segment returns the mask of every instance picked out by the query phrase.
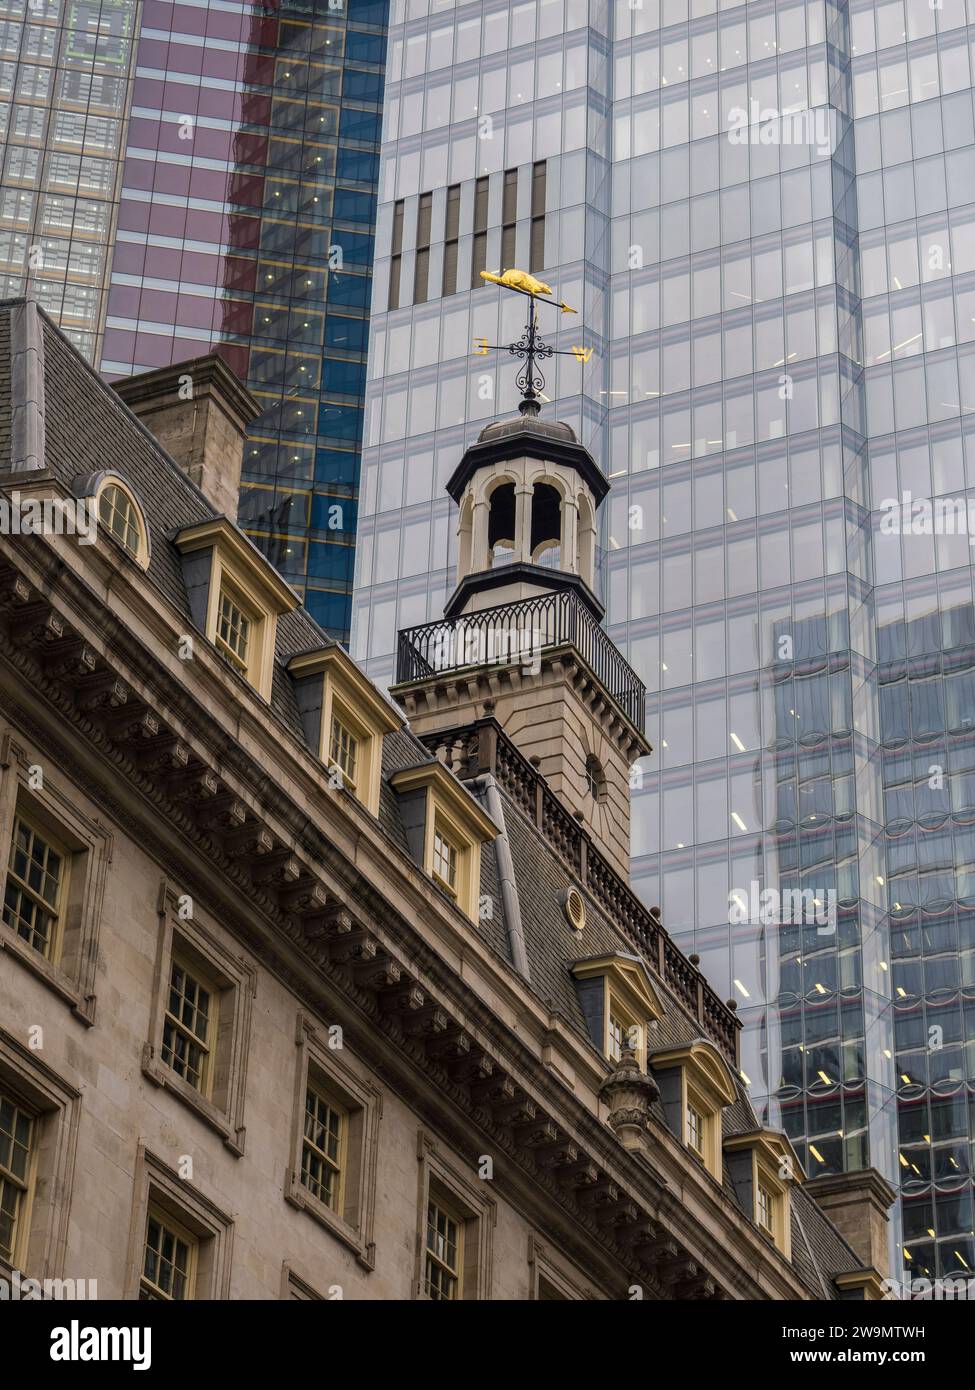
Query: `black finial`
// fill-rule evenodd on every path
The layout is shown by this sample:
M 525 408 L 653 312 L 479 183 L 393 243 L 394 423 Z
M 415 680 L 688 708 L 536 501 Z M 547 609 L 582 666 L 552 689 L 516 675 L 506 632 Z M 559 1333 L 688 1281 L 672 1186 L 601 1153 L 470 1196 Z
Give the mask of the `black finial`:
M 539 412 L 539 397 L 544 390 L 545 382 L 544 376 L 538 364 L 553 355 L 555 350 L 541 339 L 538 330 L 538 319 L 534 301 L 531 300 L 527 324 L 521 339 L 507 348 L 512 355 L 525 360 L 516 377 L 516 384 L 523 394 L 519 409 L 524 416 L 537 416 Z

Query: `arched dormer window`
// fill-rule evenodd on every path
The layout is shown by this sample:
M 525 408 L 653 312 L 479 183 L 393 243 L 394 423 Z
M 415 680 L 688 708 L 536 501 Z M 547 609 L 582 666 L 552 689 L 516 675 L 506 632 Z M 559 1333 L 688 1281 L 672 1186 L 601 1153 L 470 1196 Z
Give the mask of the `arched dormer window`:
M 96 494 L 98 525 L 105 532 L 142 568 L 148 567 L 149 557 L 148 533 L 142 509 L 130 488 L 119 478 L 109 475 L 100 485 Z
M 491 569 L 513 562 L 515 556 L 515 492 L 513 483 L 508 482 L 496 487 L 491 494 L 488 533 L 489 556 Z
M 562 526 L 561 497 L 559 491 L 549 483 L 539 482 L 534 485 L 532 497 L 530 551 L 533 563 L 552 568 L 561 568 L 561 536 Z

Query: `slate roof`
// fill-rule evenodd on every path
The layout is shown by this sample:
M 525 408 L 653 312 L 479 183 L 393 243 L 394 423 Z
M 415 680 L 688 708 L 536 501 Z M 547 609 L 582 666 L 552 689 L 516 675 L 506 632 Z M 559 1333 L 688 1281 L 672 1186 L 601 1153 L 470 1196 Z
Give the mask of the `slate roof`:
M 47 464 L 53 474 L 70 489 L 82 471 L 79 461 L 97 458 L 102 469 L 114 471 L 129 484 L 143 506 L 150 535 L 149 580 L 192 626 L 175 536 L 183 528 L 216 517 L 215 509 L 111 388 L 84 361 L 56 326 L 44 315 Z M 634 945 L 571 874 L 557 853 L 505 792 L 500 788 L 507 834 L 513 859 L 532 990 L 592 1048 L 569 965 L 580 958 L 618 952 L 633 955 Z M 860 1262 L 802 1187 L 792 1190 L 794 1268 L 816 1297 L 836 1297 L 823 1277 L 860 1267 Z M 333 643 L 331 637 L 300 607 L 279 619 L 271 707 L 276 719 L 304 744 L 304 736 L 287 663 L 293 655 Z M 430 752 L 406 727 L 385 736 L 379 823 L 403 852 L 409 848 L 389 778 L 399 769 L 434 760 Z M 477 925 L 486 943 L 500 959 L 512 965 L 495 845 L 486 845 L 482 855 L 481 893 L 490 897 L 493 913 Z M 701 1036 L 701 1025 L 690 1017 L 647 961 L 665 1010 L 651 1043 L 653 1048 L 683 1044 Z M 10 307 L 21 300 L 0 302 L 0 471 L 10 471 Z M 738 1076 L 738 1100 L 722 1113 L 725 1136 L 760 1128 Z M 586 900 L 586 921 L 581 933 L 568 925 L 561 904 L 570 885 L 580 888 Z M 664 1122 L 659 1101 L 655 1106 L 658 1121 Z M 727 1175 L 724 1188 L 735 1198 Z M 483 806 L 485 794 L 475 791 Z
M 592 1047 L 569 966 L 581 958 L 617 952 L 633 955 L 634 946 L 569 871 L 562 860 L 510 797 L 500 788 L 507 835 L 511 848 L 531 979 L 530 987 Z M 792 1266 L 816 1298 L 836 1298 L 832 1276 L 860 1268 L 863 1263 L 836 1231 L 814 1200 L 799 1186 L 792 1187 Z M 664 1016 L 655 1027 L 650 1047 L 656 1049 L 685 1044 L 702 1037 L 700 1022 L 692 1020 L 648 960 L 655 988 L 664 1007 Z M 481 923 L 481 931 L 496 951 L 510 963 L 511 959 L 493 852 L 485 857 L 481 893 L 491 894 L 495 907 L 491 921 Z M 722 1112 L 723 1135 L 727 1138 L 761 1128 L 739 1075 L 733 1072 L 738 1098 Z M 569 926 L 562 909 L 563 897 L 570 884 L 582 891 L 586 901 L 586 922 L 581 932 Z M 663 1107 L 655 1100 L 651 1111 L 662 1126 L 665 1122 Z M 732 1201 L 738 1202 L 727 1172 L 722 1186 Z

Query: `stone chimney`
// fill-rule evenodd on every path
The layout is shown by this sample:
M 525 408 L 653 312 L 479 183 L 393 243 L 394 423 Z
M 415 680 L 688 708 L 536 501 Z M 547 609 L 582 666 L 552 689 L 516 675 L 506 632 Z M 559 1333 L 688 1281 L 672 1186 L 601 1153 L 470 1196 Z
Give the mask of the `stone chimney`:
M 259 403 L 215 352 L 204 356 L 118 380 L 111 384 L 119 396 L 151 432 L 165 450 L 201 490 L 219 514 L 236 521 L 237 515 L 243 450 L 247 426 L 261 412 Z
M 868 1168 L 860 1171 L 825 1175 L 807 1180 L 803 1190 L 810 1195 L 863 1262 L 864 1267 L 873 1267 L 884 1280 L 889 1278 L 889 1264 L 888 1209 L 896 1199 L 895 1191 L 876 1169 Z

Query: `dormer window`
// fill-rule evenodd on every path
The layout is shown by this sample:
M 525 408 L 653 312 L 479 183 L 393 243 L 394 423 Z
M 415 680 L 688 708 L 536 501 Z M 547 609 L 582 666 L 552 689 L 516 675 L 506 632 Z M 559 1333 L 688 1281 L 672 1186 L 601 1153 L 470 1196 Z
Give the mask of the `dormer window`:
M 608 1035 L 608 1054 L 611 1061 L 617 1062 L 621 1060 L 623 1049 L 627 1041 L 628 1027 L 619 1017 L 611 1013 L 609 1018 Z
M 472 920 L 477 921 L 480 903 L 481 847 L 484 842 L 495 838 L 498 832 L 493 821 L 464 787 L 439 761 L 399 770 L 392 778 L 391 784 L 398 796 L 411 853 L 438 887 Z
M 774 1220 L 775 1198 L 768 1188 L 760 1181 L 757 1186 L 756 1203 L 756 1216 L 757 1224 L 769 1235 L 774 1237 Z
M 689 1102 L 686 1108 L 686 1133 L 688 1146 L 699 1158 L 703 1158 L 705 1153 L 705 1118 L 696 1106 Z
M 128 483 L 115 473 L 103 471 L 74 478 L 72 488 L 77 498 L 85 498 L 91 519 L 97 518 L 98 534 L 108 535 L 113 543 L 125 552 L 128 558 L 144 569 L 148 568 L 150 553 L 149 535 L 142 506 Z
M 117 482 L 112 481 L 103 485 L 98 496 L 98 523 L 107 530 L 114 540 L 126 550 L 133 559 L 140 562 L 147 551 L 146 530 L 140 509 L 131 493 Z
M 292 677 L 307 744 L 327 769 L 329 787 L 352 795 L 373 815 L 378 815 L 382 775 L 382 751 L 384 734 L 401 727 L 402 719 L 368 681 L 343 648 L 336 644 L 296 656 L 289 662 L 288 671 Z
M 620 953 L 613 955 L 589 958 L 575 962 L 571 967 L 582 1010 L 592 1041 L 609 1063 L 616 1064 L 622 1059 L 624 1047 L 632 1048 L 642 1069 L 646 1069 L 648 1024 L 662 1017 L 663 1011 L 645 965 L 638 957 Z
M 274 668 L 277 617 L 297 607 L 300 600 L 253 544 L 225 518 L 219 517 L 182 530 L 175 540 L 182 556 L 184 579 L 193 620 L 228 664 L 266 700 L 270 699 Z
M 722 1181 L 722 1110 L 736 1099 L 736 1087 L 728 1065 L 714 1046 L 704 1038 L 681 1047 L 666 1049 L 652 1053 L 649 1060 L 652 1073 L 658 1084 L 661 1100 L 669 1128 L 712 1177 Z
M 462 826 L 455 820 L 446 806 L 439 806 L 435 794 L 431 808 L 433 819 L 432 835 L 428 831 L 424 853 L 424 867 L 442 889 L 461 906 L 468 915 L 476 919 L 480 885 L 480 843 L 465 833 Z
M 613 1062 L 618 1062 L 622 1059 L 623 1049 L 628 1046 L 634 1049 L 643 1066 L 646 1052 L 645 1024 L 641 1023 L 635 1015 L 627 1010 L 610 990 L 610 1007 L 607 1034 L 607 1057 Z
M 734 1136 L 724 1142 L 724 1151 L 728 1172 L 740 1205 L 761 1232 L 787 1259 L 791 1259 L 791 1185 L 804 1181 L 805 1175 L 789 1140 L 784 1134 L 768 1130 L 758 1130 Z

